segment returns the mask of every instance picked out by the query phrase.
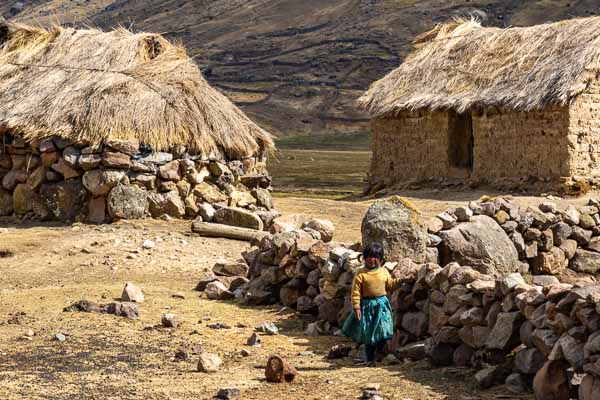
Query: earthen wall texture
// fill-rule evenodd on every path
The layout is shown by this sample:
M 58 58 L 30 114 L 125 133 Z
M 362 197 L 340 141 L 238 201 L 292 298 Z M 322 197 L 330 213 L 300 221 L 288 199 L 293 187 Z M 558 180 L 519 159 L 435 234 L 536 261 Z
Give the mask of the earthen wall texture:
M 575 176 L 600 175 L 600 81 L 597 79 L 592 79 L 589 85 L 584 93 L 580 94 L 570 106 L 569 111 L 570 122 L 567 140 L 568 150 L 570 154 L 569 175 Z
M 387 185 L 395 183 L 439 177 L 445 177 L 448 173 L 448 117 L 446 112 L 407 112 L 395 118 L 376 118 L 371 122 L 372 134 L 372 149 L 373 153 L 371 165 L 371 183 L 383 183 Z
M 569 111 L 567 107 L 559 107 L 540 111 L 520 112 L 501 110 L 490 108 L 481 113 L 473 113 L 474 153 L 474 164 L 472 178 L 476 180 L 483 180 L 491 182 L 498 179 L 508 178 L 533 177 L 555 178 L 563 176 L 569 176 L 569 153 L 568 149 Z

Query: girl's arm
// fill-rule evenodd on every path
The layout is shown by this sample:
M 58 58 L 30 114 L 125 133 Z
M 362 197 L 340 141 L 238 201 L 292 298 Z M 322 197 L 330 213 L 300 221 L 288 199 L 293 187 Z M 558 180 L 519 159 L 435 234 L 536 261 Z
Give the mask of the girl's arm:
M 386 270 L 387 275 L 386 284 L 386 290 L 388 293 L 396 290 L 402 285 L 403 281 L 401 278 L 396 278 L 392 277 L 390 273 Z
M 362 292 L 362 274 L 357 273 L 353 280 L 351 292 L 351 300 L 353 309 L 356 315 L 357 319 L 361 319 L 360 311 L 360 307 Z

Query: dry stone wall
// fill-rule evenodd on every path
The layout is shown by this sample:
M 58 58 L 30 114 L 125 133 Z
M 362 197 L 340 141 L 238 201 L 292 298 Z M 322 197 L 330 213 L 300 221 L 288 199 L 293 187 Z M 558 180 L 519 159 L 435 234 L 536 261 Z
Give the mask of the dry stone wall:
M 427 224 L 436 235 L 430 234 L 430 247 L 426 250 L 427 262 L 417 263 L 406 257 L 386 264 L 392 275 L 402 279 L 402 285 L 391 297 L 395 318 L 396 333 L 387 348 L 401 358 L 429 358 L 434 365 L 455 365 L 477 369 L 475 379 L 482 388 L 505 383 L 508 390 L 515 392 L 535 391 L 539 399 L 596 399 L 600 394 L 600 286 L 595 283 L 594 269 L 600 267 L 600 262 L 591 262 L 580 268 L 580 257 L 595 257 L 595 238 L 600 232 L 597 228 L 598 208 L 593 199 L 588 206 L 560 209 L 549 201 L 537 207 L 521 207 L 510 199 L 498 198 L 474 202 L 467 206 L 446 211 Z M 231 266 L 215 265 L 216 276 L 199 283 L 198 290 L 206 290 L 212 299 L 238 299 L 249 305 L 280 304 L 296 309 L 308 323 L 305 334 L 310 335 L 334 334 L 352 311 L 349 296 L 354 275 L 362 265 L 358 258 L 360 245 L 349 246 L 321 239 L 321 233 L 305 224 L 303 228 L 295 228 L 276 222 L 270 226 L 272 235 L 264 238 L 243 255 L 244 259 Z M 491 247 L 478 244 L 472 248 L 444 244 L 446 233 L 459 230 L 472 243 L 480 243 L 473 235 L 494 233 L 497 237 L 484 237 Z M 486 233 L 468 227 L 479 220 L 485 220 Z M 410 205 L 391 201 L 406 212 Z M 544 393 L 558 393 L 560 397 L 544 397 Z M 415 217 L 411 212 L 405 222 L 410 224 Z M 470 261 L 472 265 L 463 265 L 453 260 Z M 565 283 L 558 280 L 567 277 L 572 283 Z
M 4 134 L 0 150 L 0 216 L 12 216 L 45 220 L 78 221 L 101 223 L 119 219 L 133 219 L 146 217 L 201 218 L 208 222 L 218 218 L 223 223 L 233 224 L 247 214 L 260 221 L 259 215 L 267 218 L 272 207 L 270 192 L 270 178 L 267 173 L 264 158 L 256 157 L 239 160 L 224 160 L 191 155 L 182 148 L 175 148 L 170 152 L 155 152 L 136 141 L 109 141 L 101 146 L 93 147 L 75 143 L 56 137 L 30 144 L 19 138 Z

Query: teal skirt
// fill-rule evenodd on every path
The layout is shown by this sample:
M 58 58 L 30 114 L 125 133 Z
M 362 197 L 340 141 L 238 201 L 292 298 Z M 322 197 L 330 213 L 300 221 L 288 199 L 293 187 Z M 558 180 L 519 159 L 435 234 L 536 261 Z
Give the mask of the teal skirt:
M 362 319 L 358 321 L 353 311 L 343 325 L 342 332 L 348 337 L 361 344 L 373 345 L 379 342 L 384 341 L 391 340 L 393 336 L 393 322 L 391 305 L 386 295 L 374 298 L 363 298 L 361 302 Z

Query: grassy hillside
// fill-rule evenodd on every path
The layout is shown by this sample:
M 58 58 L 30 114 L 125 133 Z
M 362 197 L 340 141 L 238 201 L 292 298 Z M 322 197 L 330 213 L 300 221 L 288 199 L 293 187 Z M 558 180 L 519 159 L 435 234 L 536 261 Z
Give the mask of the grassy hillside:
M 452 17 L 474 15 L 488 25 L 502 26 L 535 24 L 566 18 L 590 15 L 598 9 L 593 0 L 304 0 L 6 0 L 0 3 L 0 14 L 17 21 L 59 22 L 80 25 L 92 25 L 107 28 L 122 25 L 135 30 L 158 31 L 173 39 L 182 41 L 203 70 L 209 81 L 242 107 L 251 117 L 280 136 L 288 136 L 352 134 L 368 130 L 365 118 L 355 108 L 354 101 L 369 84 L 397 66 L 410 48 L 413 37 Z

